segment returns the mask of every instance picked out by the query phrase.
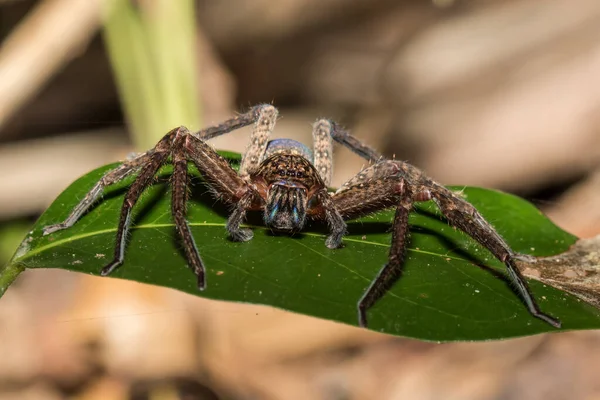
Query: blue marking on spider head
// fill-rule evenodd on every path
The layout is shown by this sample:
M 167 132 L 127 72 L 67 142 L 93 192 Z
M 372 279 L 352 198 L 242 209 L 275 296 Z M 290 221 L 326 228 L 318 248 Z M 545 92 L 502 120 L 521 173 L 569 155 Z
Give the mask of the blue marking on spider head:
M 279 211 L 279 204 L 276 204 L 271 210 L 269 213 L 268 220 L 270 222 L 274 220 L 277 215 Z M 294 224 L 297 225 L 300 223 L 300 219 L 297 207 L 294 206 L 292 209 L 292 215 L 294 220 Z
M 302 156 L 313 163 L 313 154 L 311 149 L 307 146 L 297 141 L 290 139 L 281 138 L 279 139 L 275 139 L 268 142 L 267 147 L 265 154 L 265 159 L 275 154 L 294 154 Z
M 275 217 L 279 209 L 279 206 L 280 205 L 276 204 L 271 211 L 269 215 L 269 221 L 272 221 Z
M 284 180 L 274 183 L 269 190 L 263 216 L 265 224 L 271 228 L 281 231 L 297 231 L 301 230 L 305 222 L 307 201 L 306 196 L 306 190 L 301 187 L 296 187 L 295 183 Z

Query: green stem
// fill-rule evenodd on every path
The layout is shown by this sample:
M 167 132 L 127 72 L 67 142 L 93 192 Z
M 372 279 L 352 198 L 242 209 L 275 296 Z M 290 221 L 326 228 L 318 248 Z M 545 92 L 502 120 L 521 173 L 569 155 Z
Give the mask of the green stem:
M 104 36 L 125 114 L 132 133 L 137 150 L 144 151 L 152 147 L 168 131 L 176 126 L 185 125 L 192 130 L 201 128 L 200 111 L 201 107 L 197 81 L 197 75 L 195 9 L 193 0 L 154 0 L 133 5 L 132 0 L 113 0 L 105 2 L 104 13 Z

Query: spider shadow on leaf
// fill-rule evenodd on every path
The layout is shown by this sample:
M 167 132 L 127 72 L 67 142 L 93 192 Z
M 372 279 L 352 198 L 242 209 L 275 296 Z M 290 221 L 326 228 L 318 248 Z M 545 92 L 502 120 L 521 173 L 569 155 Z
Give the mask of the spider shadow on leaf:
M 502 281 L 517 297 L 523 305 L 525 302 L 520 298 L 518 289 L 504 272 L 490 266 L 490 261 L 498 263 L 492 254 L 488 250 L 459 230 L 451 230 L 456 234 L 463 236 L 468 240 L 470 246 L 477 246 L 483 251 L 476 255 L 467 249 L 464 244 L 459 243 L 449 235 L 447 235 L 440 231 L 424 226 L 412 225 L 411 230 L 412 233 L 419 233 L 427 235 L 435 236 L 445 248 L 450 249 L 452 253 L 461 258 L 466 262 L 470 263 L 473 267 L 477 267 L 491 275 L 496 279 Z M 420 208 L 417 213 L 428 218 L 437 219 L 445 222 L 444 218 L 434 211 L 424 208 Z
M 156 208 L 158 203 L 167 196 L 169 189 L 169 171 L 162 171 L 157 176 L 153 184 L 146 189 L 141 197 L 141 201 L 137 204 L 134 210 L 133 221 L 133 230 L 135 230 L 135 226 L 139 224 Z M 123 199 L 128 189 L 131 182 L 127 182 L 122 186 L 113 188 L 105 193 L 102 199 L 93 205 L 87 213 L 92 213 L 96 207 L 100 206 L 102 202 L 118 197 Z M 117 213 L 119 211 L 123 200 L 117 202 Z M 118 222 L 118 216 L 115 217 L 113 224 Z
M 449 231 L 442 231 L 429 227 L 418 224 L 410 223 L 410 230 L 411 234 L 408 238 L 407 247 L 409 251 L 415 247 L 411 245 L 411 235 L 420 234 L 435 237 L 443 249 L 449 249 L 455 257 L 461 258 L 466 262 L 490 274 L 496 279 L 500 280 L 509 287 L 511 291 L 518 295 L 519 293 L 505 273 L 491 266 L 489 261 L 494 260 L 493 255 L 465 234 L 448 226 Z M 385 233 L 391 234 L 392 224 L 392 216 L 390 216 L 390 222 L 374 221 L 356 221 L 348 223 L 348 232 L 349 236 L 373 235 Z M 413 212 L 429 219 L 446 222 L 442 216 L 434 211 L 420 207 Z M 457 233 L 465 237 L 470 244 L 466 246 L 480 246 L 482 251 L 478 254 L 475 254 L 455 237 Z M 325 235 L 326 229 L 325 226 L 321 232 Z M 448 234 L 444 232 L 452 232 L 452 234 Z M 422 250 L 427 250 L 427 248 L 422 248 Z
M 191 178 L 188 186 L 189 198 L 190 204 L 194 203 L 201 204 L 203 208 L 208 209 L 216 214 L 225 221 L 226 221 L 232 211 L 227 207 L 225 203 L 215 198 L 206 182 L 198 175 L 194 174 Z

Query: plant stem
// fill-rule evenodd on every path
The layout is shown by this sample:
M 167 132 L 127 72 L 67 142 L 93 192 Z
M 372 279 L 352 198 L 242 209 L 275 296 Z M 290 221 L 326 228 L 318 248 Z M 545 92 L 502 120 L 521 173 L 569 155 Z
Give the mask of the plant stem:
M 130 0 L 113 0 L 106 3 L 104 15 L 104 36 L 125 114 L 131 130 L 137 150 L 145 150 L 152 147 L 168 130 L 180 125 L 185 125 L 192 130 L 199 129 L 201 125 L 199 92 L 197 83 L 196 34 L 193 0 L 155 0 L 138 3 L 135 7 Z

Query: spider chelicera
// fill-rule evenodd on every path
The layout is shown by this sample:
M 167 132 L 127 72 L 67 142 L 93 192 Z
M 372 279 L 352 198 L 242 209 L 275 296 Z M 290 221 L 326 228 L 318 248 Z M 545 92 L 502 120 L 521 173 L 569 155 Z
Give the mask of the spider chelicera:
M 541 311 L 516 266 L 515 259 L 527 257 L 515 253 L 495 230 L 472 205 L 406 162 L 386 159 L 378 152 L 362 143 L 330 120 L 320 119 L 313 125 L 313 151 L 298 142 L 287 139 L 269 140 L 278 115 L 276 107 L 264 104 L 217 125 L 192 134 L 186 127 L 175 128 L 164 136 L 154 148 L 127 161 L 106 173 L 74 208 L 64 222 L 44 228 L 44 235 L 71 227 L 103 193 L 103 189 L 137 172 L 138 176 L 128 189 L 121 211 L 117 233 L 114 259 L 100 271 L 106 276 L 123 263 L 126 238 L 131 224 L 131 211 L 141 194 L 152 182 L 160 167 L 169 161 L 174 167 L 172 178 L 172 212 L 177 233 L 181 237 L 183 249 L 188 262 L 196 274 L 199 290 L 205 290 L 205 267 L 186 220 L 188 161 L 194 163 L 216 197 L 233 207 L 225 228 L 233 240 L 242 242 L 252 240 L 253 231 L 240 227 L 248 210 L 262 210 L 265 225 L 274 230 L 288 232 L 301 231 L 307 219 L 325 221 L 331 231 L 325 242 L 328 249 L 340 248 L 346 229 L 345 221 L 395 206 L 389 259 L 358 301 L 358 317 L 360 326 L 367 327 L 366 311 L 387 292 L 401 274 L 409 228 L 408 217 L 414 202 L 433 200 L 451 225 L 463 231 L 485 247 L 506 266 L 511 281 L 532 315 L 556 327 L 560 327 L 560 321 Z M 254 123 L 250 142 L 237 172 L 204 141 Z M 339 142 L 370 162 L 370 166 L 345 183 L 335 192 L 328 192 L 333 172 L 332 153 L 333 140 Z

